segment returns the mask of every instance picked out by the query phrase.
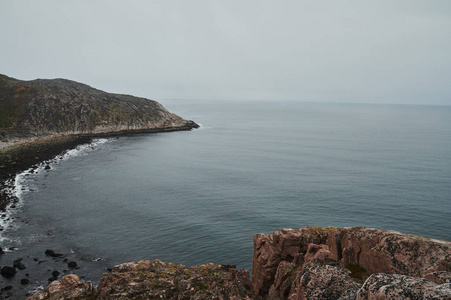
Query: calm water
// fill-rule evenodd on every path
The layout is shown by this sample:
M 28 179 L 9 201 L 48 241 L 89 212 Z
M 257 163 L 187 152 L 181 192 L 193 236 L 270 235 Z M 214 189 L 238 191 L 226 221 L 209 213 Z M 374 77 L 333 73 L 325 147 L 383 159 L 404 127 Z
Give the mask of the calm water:
M 52 170 L 24 177 L 23 186 L 33 190 L 22 192 L 23 205 L 17 215 L 23 221 L 17 228 L 5 233 L 12 240 L 21 240 L 22 248 L 30 249 L 47 235 L 47 243 L 64 245 L 81 255 L 104 259 L 109 265 L 139 259 L 158 259 L 189 265 L 211 262 L 236 264 L 240 268 L 251 269 L 253 234 L 262 232 L 269 233 L 285 227 L 297 228 L 307 226 L 366 226 L 390 229 L 428 237 L 451 240 L 451 107 L 251 102 L 163 101 L 163 105 L 177 114 L 200 123 L 202 128 L 194 131 L 132 136 L 106 141 L 52 165 Z

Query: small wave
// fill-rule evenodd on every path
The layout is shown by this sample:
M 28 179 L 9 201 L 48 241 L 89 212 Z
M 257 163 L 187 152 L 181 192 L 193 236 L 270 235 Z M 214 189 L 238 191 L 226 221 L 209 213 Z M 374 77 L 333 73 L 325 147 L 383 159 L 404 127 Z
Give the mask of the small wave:
M 202 124 L 198 123 L 199 127 L 198 130 L 209 129 L 215 128 L 211 126 L 206 126 Z
M 97 258 L 96 258 L 92 260 L 93 262 L 106 261 L 106 259 L 101 257 Z
M 28 292 L 31 296 L 32 295 L 37 292 L 41 290 L 43 290 L 46 288 L 42 285 L 41 285 L 39 286 L 38 286 L 29 290 Z
M 66 151 L 66 153 L 60 157 L 60 160 L 65 160 L 70 158 L 73 157 L 88 153 L 95 150 L 98 150 L 100 146 L 112 141 L 113 139 L 102 138 L 100 139 L 94 139 L 91 143 L 85 144 L 80 145 L 73 149 Z

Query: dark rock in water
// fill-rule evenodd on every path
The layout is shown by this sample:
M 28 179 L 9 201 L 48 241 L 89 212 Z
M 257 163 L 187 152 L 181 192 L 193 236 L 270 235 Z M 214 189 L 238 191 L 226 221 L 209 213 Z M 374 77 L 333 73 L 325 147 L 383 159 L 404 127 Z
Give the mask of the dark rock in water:
M 58 278 L 54 276 L 52 278 L 51 276 L 48 280 L 48 282 L 52 282 L 57 280 Z
M 68 267 L 72 268 L 76 268 L 77 267 L 77 263 L 75 261 L 72 261 L 68 262 Z
M 2 248 L 0 246 L 0 255 L 3 254 L 4 254 L 4 252 Z M 3 229 L 3 228 L 2 227 L 2 229 Z
M 48 249 L 45 252 L 45 254 L 51 257 L 61 257 L 64 255 L 62 254 L 56 253 L 52 250 Z
M 54 277 L 58 277 L 60 274 L 60 272 L 56 270 L 52 272 L 52 276 Z
M 46 170 L 50 170 L 51 169 L 50 165 L 47 164 L 44 169 Z
M 3 291 L 8 291 L 13 289 L 13 286 L 9 285 L 10 286 L 6 286 L 0 290 L 0 291 L 5 292 Z
M 10 278 L 14 276 L 17 272 L 15 269 L 15 268 L 9 266 L 5 266 L 1 268 L 0 273 L 3 277 L 8 278 Z
M 30 280 L 26 278 L 22 278 L 24 279 L 21 279 L 20 283 L 24 285 L 29 284 Z
M 21 263 L 22 259 L 22 258 L 18 259 L 13 262 L 13 267 L 19 269 L 19 270 L 23 270 L 26 269 L 25 265 Z

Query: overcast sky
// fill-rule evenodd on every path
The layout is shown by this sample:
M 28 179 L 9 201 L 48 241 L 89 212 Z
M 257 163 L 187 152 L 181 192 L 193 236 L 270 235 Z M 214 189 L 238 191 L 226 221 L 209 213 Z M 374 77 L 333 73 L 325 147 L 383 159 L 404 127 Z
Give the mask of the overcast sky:
M 106 91 L 136 95 L 157 100 L 168 99 L 219 99 L 286 100 L 345 102 L 451 104 L 451 0 L 330 1 L 252 0 L 126 0 L 81 0 L 77 1 L 47 0 L 0 0 L 0 73 L 20 79 L 29 80 L 39 78 L 65 78 L 82 82 Z

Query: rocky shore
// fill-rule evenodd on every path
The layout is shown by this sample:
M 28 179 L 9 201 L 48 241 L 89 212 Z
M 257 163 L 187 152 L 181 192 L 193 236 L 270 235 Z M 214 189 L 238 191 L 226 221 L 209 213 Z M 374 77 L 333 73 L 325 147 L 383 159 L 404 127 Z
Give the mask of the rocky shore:
M 81 83 L 65 79 L 39 79 L 28 81 L 19 80 L 0 74 L 0 210 L 4 210 L 9 205 L 13 205 L 14 199 L 10 197 L 5 189 L 6 182 L 18 173 L 46 160 L 51 159 L 65 150 L 73 148 L 79 144 L 86 143 L 95 137 L 107 137 L 141 133 L 151 133 L 189 130 L 200 127 L 194 122 L 184 119 L 168 111 L 159 103 L 153 100 L 129 95 L 115 94 L 102 91 Z
M 255 234 L 254 241 L 252 279 L 246 270 L 237 271 L 234 265 L 205 264 L 188 268 L 184 266 L 160 261 L 138 261 L 118 265 L 108 273 L 103 275 L 97 287 L 75 275 L 66 275 L 59 281 L 54 281 L 45 289 L 37 292 L 28 299 L 32 300 L 41 299 L 339 299 L 343 300 L 350 299 L 451 299 L 451 242 L 436 240 L 403 234 L 398 232 L 363 227 L 343 228 L 331 228 L 310 227 L 298 229 L 283 229 L 271 234 Z
M 64 79 L 39 79 L 28 81 L 19 80 L 0 74 L 0 217 L 3 224 L 13 221 L 18 222 L 7 212 L 16 209 L 18 199 L 13 195 L 15 175 L 31 168 L 31 172 L 43 163 L 61 156 L 66 151 L 75 148 L 79 145 L 89 143 L 95 138 L 116 137 L 127 135 L 191 130 L 199 127 L 195 122 L 184 119 L 168 111 L 158 102 L 148 99 L 126 95 L 107 93 L 84 84 Z M 0 243 L 0 299 L 23 299 L 32 282 L 47 282 L 47 277 L 51 280 L 71 272 L 82 273 L 76 261 L 81 265 L 91 263 L 90 259 L 76 258 L 70 249 L 56 249 L 58 256 L 49 255 L 45 248 L 35 249 L 33 256 L 22 256 L 15 246 L 4 249 Z M 0 239 L 4 233 L 4 228 L 0 223 Z
M 36 168 L 39 163 L 50 160 L 68 150 L 73 149 L 79 145 L 89 143 L 95 138 L 105 138 L 118 137 L 127 135 L 169 132 L 180 131 L 188 131 L 199 127 L 194 121 L 188 121 L 184 124 L 179 126 L 170 126 L 166 127 L 116 131 L 100 133 L 91 133 L 69 134 L 65 133 L 59 134 L 54 134 L 31 138 L 29 137 L 21 137 L 13 136 L 9 138 L 14 140 L 14 143 L 7 139 L 8 143 L 0 140 L 0 211 L 4 211 L 8 205 L 13 205 L 17 200 L 7 191 L 12 188 L 11 181 L 15 175 L 30 168 Z

